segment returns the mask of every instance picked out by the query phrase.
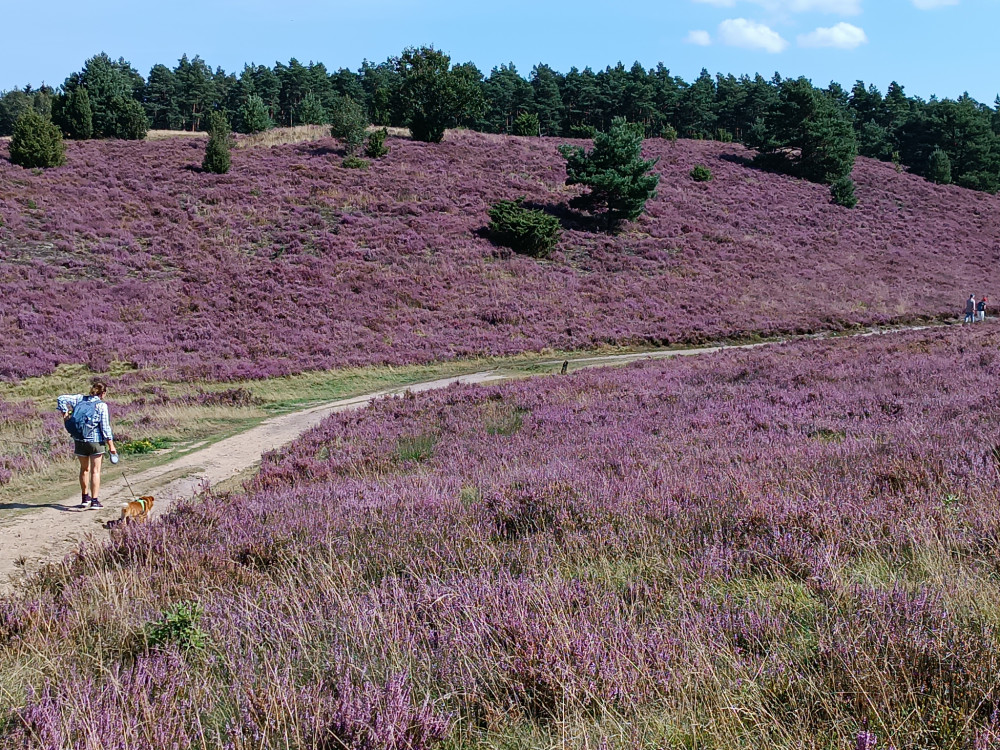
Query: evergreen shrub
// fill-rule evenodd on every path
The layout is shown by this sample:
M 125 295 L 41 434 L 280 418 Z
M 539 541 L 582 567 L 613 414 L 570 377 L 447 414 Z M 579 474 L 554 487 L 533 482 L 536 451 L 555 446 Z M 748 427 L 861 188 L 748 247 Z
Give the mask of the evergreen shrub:
M 61 131 L 56 125 L 33 110 L 28 108 L 17 122 L 10 145 L 10 159 L 13 163 L 26 168 L 44 168 L 60 166 L 65 163 L 65 149 Z
M 368 136 L 365 148 L 365 156 L 372 159 L 378 159 L 383 157 L 389 153 L 390 149 L 384 144 L 389 133 L 385 127 L 372 131 Z
M 520 136 L 538 136 L 540 131 L 540 122 L 537 114 L 526 112 L 522 112 L 514 120 L 511 131 L 513 135 Z
M 371 164 L 366 160 L 352 154 L 345 157 L 345 158 L 342 164 L 345 168 L 367 170 Z
M 242 133 L 253 134 L 266 131 L 274 127 L 268 111 L 267 105 L 259 95 L 251 94 L 245 100 L 240 108 L 239 117 Z
M 224 115 L 219 112 L 211 112 L 209 118 L 209 140 L 207 144 L 202 166 L 203 170 L 217 174 L 224 174 L 229 171 L 231 164 L 231 134 L 229 124 Z
M 541 258 L 548 257 L 558 240 L 561 231 L 558 219 L 540 210 L 526 208 L 522 204 L 523 196 L 514 201 L 500 200 L 489 209 L 490 222 L 489 229 L 492 239 L 497 243 L 509 247 L 518 253 Z
M 634 220 L 644 211 L 647 201 L 654 196 L 660 175 L 651 172 L 656 160 L 647 161 L 641 157 L 644 129 L 642 125 L 628 122 L 623 118 L 614 118 L 608 132 L 595 135 L 593 149 L 588 152 L 582 147 L 565 144 L 557 149 L 567 162 L 567 185 L 581 184 L 590 189 L 587 193 L 575 197 L 569 202 L 572 207 L 590 212 L 595 215 L 603 213 L 608 229 L 615 231 L 623 222 Z
M 129 97 L 114 100 L 115 107 L 114 112 L 114 137 L 125 140 L 143 140 L 147 135 L 149 128 L 149 122 L 141 103 L 135 99 Z
M 701 164 L 697 165 L 691 170 L 690 175 L 693 180 L 700 182 L 704 182 L 711 181 L 713 177 L 711 169 Z
M 858 201 L 855 195 L 855 185 L 850 176 L 843 176 L 832 183 L 830 189 L 833 202 L 847 208 L 854 208 Z
M 364 140 L 368 123 L 368 119 L 363 107 L 347 95 L 337 100 L 330 110 L 331 136 L 344 142 L 348 157 L 353 156 Z
M 946 152 L 939 148 L 930 155 L 928 162 L 928 179 L 933 182 L 939 184 L 950 184 L 952 181 L 952 167 L 950 158 Z

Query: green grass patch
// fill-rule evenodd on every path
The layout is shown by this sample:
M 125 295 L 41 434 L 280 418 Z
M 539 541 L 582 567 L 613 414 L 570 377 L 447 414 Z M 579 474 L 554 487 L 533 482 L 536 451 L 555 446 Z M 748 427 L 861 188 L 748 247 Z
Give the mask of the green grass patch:
M 510 436 L 519 432 L 523 425 L 523 417 L 530 412 L 526 409 L 507 405 L 497 408 L 493 402 L 489 402 L 484 418 L 484 423 L 487 434 L 494 435 Z
M 171 440 L 167 438 L 158 437 L 130 440 L 116 444 L 118 451 L 123 455 L 138 455 L 150 453 L 164 448 L 170 445 Z
M 418 435 L 412 436 L 406 436 L 399 438 L 397 446 L 397 458 L 402 462 L 423 462 L 432 458 L 435 447 L 439 437 L 431 432 Z

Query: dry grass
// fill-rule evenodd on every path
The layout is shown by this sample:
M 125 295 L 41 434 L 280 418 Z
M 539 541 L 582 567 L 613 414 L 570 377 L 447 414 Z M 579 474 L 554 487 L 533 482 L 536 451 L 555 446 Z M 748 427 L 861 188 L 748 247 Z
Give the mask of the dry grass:
M 150 141 L 155 141 L 173 138 L 184 138 L 207 139 L 209 133 L 202 131 L 197 131 L 159 130 L 151 130 L 147 132 L 145 140 Z
M 328 126 L 320 125 L 305 125 L 285 128 L 276 128 L 256 134 L 237 137 L 235 144 L 236 149 L 246 149 L 262 147 L 268 148 L 279 145 L 290 144 L 315 141 L 330 137 L 330 131 Z

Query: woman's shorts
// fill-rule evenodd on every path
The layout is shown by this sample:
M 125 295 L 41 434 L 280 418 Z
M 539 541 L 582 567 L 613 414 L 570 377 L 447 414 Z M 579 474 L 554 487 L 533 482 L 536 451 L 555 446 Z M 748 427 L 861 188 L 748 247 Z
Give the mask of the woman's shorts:
M 86 457 L 99 456 L 105 454 L 105 447 L 102 443 L 79 441 L 75 441 L 75 455 L 79 457 Z

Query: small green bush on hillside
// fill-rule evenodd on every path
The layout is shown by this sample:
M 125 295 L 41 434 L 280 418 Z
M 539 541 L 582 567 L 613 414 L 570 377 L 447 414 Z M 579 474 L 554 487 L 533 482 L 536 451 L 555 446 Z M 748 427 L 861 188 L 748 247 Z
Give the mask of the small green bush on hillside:
M 691 170 L 690 175 L 693 180 L 700 182 L 704 182 L 711 181 L 713 177 L 711 169 L 703 165 L 697 165 Z
M 928 167 L 928 179 L 934 183 L 946 185 L 952 183 L 952 167 L 950 158 L 946 152 L 939 148 L 933 152 L 929 158 Z
M 141 103 L 130 97 L 123 98 L 114 100 L 114 137 L 125 140 L 143 140 L 147 135 L 149 128 L 149 122 Z
M 343 161 L 342 166 L 349 169 L 355 169 L 368 170 L 370 163 L 366 160 L 353 155 L 348 155 Z
M 348 96 L 343 96 L 330 108 L 331 136 L 344 142 L 347 156 L 353 156 L 364 140 L 368 119 L 363 107 Z
M 539 210 L 525 208 L 521 204 L 523 197 L 515 201 L 500 201 L 494 204 L 489 211 L 490 221 L 489 230 L 494 241 L 511 248 L 516 252 L 534 257 L 547 257 L 557 242 L 560 234 L 560 225 L 557 218 Z
M 368 158 L 375 159 L 381 158 L 389 153 L 390 149 L 385 143 L 388 133 L 385 127 L 372 131 L 368 136 L 365 148 L 365 154 Z
M 224 174 L 229 171 L 231 164 L 231 135 L 229 123 L 221 112 L 211 112 L 209 119 L 209 138 L 202 166 L 205 171 L 218 174 Z
M 854 208 L 858 201 L 855 195 L 855 185 L 852 179 L 848 176 L 844 176 L 835 181 L 831 186 L 831 197 L 834 203 L 849 208 Z
M 32 109 L 27 109 L 17 122 L 10 145 L 10 158 L 13 163 L 26 168 L 46 168 L 59 166 L 65 163 L 65 150 L 61 130 L 53 123 Z

